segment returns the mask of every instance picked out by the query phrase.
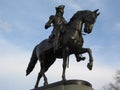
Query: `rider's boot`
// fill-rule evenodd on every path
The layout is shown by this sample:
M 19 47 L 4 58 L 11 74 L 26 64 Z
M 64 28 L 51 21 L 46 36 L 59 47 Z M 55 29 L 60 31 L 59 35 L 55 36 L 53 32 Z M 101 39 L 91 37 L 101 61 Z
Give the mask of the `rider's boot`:
M 54 51 L 55 52 L 59 49 L 60 45 L 59 40 L 59 32 L 57 36 L 56 34 L 55 44 Z

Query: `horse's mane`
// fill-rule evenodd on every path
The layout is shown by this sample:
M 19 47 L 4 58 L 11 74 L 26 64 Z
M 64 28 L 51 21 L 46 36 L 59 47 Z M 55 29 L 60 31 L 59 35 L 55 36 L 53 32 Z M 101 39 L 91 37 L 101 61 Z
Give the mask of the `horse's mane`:
M 82 11 L 78 11 L 73 15 L 68 23 L 69 24 L 75 20 L 78 19 L 82 18 L 82 17 L 87 15 L 86 11 L 87 12 L 92 12 L 89 10 L 86 10 Z

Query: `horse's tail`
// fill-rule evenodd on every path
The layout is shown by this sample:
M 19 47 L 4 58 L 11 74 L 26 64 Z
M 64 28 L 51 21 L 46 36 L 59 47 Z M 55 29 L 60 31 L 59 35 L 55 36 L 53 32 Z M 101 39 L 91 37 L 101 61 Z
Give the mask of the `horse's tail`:
M 37 59 L 36 48 L 38 46 L 36 46 L 33 51 L 32 54 L 30 61 L 26 70 L 26 76 L 30 74 L 34 68 L 37 62 L 38 58 Z

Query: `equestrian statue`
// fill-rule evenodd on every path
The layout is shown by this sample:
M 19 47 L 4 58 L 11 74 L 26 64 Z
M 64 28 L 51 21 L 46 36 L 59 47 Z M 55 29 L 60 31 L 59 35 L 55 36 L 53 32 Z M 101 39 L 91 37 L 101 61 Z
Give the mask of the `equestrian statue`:
M 89 34 L 91 33 L 95 22 L 97 18 L 97 16 L 101 13 L 98 13 L 98 9 L 97 9 L 93 11 L 88 10 L 78 11 L 73 15 L 69 22 L 66 21 L 63 16 L 64 12 L 64 5 L 59 5 L 61 6 L 56 7 L 56 14 L 50 16 L 48 21 L 45 25 L 45 29 L 47 29 L 51 26 L 53 26 L 53 30 L 49 38 L 44 40 L 37 45 L 36 45 L 34 49 L 29 63 L 26 71 L 26 75 L 29 75 L 33 70 L 38 60 L 40 61 L 40 64 L 41 68 L 39 73 L 38 74 L 37 80 L 34 88 L 37 88 L 40 80 L 42 76 L 44 79 L 44 85 L 47 85 L 48 83 L 45 73 L 55 61 L 58 58 L 63 59 L 63 65 L 62 80 L 65 81 L 66 79 L 65 71 L 66 71 L 67 64 L 69 60 L 69 56 L 73 53 L 76 57 L 76 59 L 78 62 L 85 59 L 86 58 L 81 56 L 83 55 L 81 54 L 88 53 L 89 57 L 89 62 L 87 65 L 88 69 L 91 70 L 92 70 L 93 65 L 93 61 L 92 52 L 90 48 L 83 48 L 83 42 L 84 44 L 83 35 L 84 35 L 83 32 L 87 34 Z M 83 26 L 84 24 L 84 28 L 82 28 Z

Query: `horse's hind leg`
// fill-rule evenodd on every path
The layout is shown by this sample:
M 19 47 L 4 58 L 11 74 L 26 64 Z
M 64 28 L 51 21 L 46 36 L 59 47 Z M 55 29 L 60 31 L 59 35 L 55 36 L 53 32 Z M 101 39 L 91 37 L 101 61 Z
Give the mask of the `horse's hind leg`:
M 44 77 L 44 81 L 47 82 L 47 79 L 44 73 L 45 73 L 45 67 L 43 62 L 41 62 L 40 63 L 41 68 L 39 73 L 38 74 L 37 80 L 35 86 L 35 88 L 37 88 L 40 80 L 42 76 Z M 42 61 L 42 59 L 40 60 Z
M 46 77 L 45 73 L 55 61 L 55 58 L 53 57 L 46 57 L 45 59 L 46 63 L 45 61 L 45 66 L 44 67 L 45 71 L 43 75 L 44 79 L 44 85 L 48 85 L 47 77 Z
M 44 85 L 48 85 L 48 81 L 46 76 L 44 72 L 43 76 L 44 80 Z
M 48 85 L 47 76 L 46 78 L 45 72 L 45 68 L 43 67 L 41 67 L 41 69 L 39 73 L 38 74 L 37 80 L 35 86 L 35 88 L 37 88 L 40 80 L 43 75 L 44 81 L 44 85 Z
M 38 75 L 38 76 L 35 87 L 37 88 L 40 80 L 43 75 L 44 81 L 44 85 L 48 85 L 47 77 L 46 77 L 45 73 L 49 68 L 55 61 L 55 58 L 53 54 L 53 56 L 51 55 L 46 56 L 48 55 L 42 55 L 41 57 L 40 64 L 41 62 L 40 66 L 41 64 L 41 69 L 39 74 Z
M 38 74 L 37 80 L 34 88 L 37 88 L 40 80 L 43 74 L 43 73 L 42 69 Z

